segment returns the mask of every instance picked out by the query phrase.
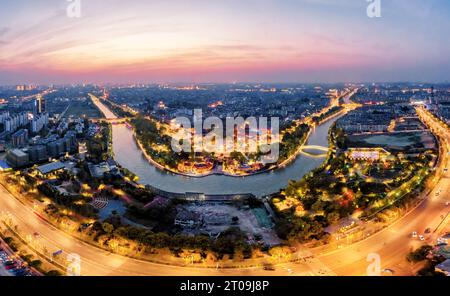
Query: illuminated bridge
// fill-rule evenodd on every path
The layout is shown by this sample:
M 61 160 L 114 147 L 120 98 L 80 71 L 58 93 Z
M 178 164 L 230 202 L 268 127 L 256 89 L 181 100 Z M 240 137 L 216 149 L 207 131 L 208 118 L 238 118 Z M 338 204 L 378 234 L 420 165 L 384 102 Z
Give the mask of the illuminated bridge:
M 320 146 L 316 145 L 305 145 L 300 148 L 300 153 L 306 156 L 314 158 L 322 158 L 326 157 L 330 149 L 327 147 Z M 313 151 L 317 151 L 321 153 L 314 153 L 306 151 L 305 150 Z

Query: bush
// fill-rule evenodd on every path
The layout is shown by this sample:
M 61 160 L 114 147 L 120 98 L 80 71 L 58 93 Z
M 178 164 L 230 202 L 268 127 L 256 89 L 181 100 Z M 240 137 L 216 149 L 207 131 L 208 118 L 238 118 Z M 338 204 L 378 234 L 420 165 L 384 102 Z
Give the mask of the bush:
M 56 270 L 52 270 L 48 272 L 47 271 L 46 276 L 60 276 L 64 275 L 60 272 Z
M 42 264 L 42 261 L 38 260 L 34 260 L 30 262 L 30 266 L 34 268 L 40 268 Z
M 410 262 L 415 263 L 425 260 L 427 256 L 432 249 L 432 246 L 426 245 L 419 248 L 414 251 L 410 252 L 407 256 L 407 260 Z

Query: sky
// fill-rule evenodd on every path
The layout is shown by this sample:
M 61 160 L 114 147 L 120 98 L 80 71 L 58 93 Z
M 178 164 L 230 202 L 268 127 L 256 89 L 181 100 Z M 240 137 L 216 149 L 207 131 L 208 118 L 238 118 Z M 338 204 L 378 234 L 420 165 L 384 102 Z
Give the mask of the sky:
M 369 0 L 63 0 L 0 0 L 0 84 L 38 83 L 88 83 L 241 82 L 388 82 L 392 81 L 445 82 L 450 80 L 450 0 L 381 0 L 381 18 L 369 18 L 366 12 Z M 68 1 L 80 1 L 80 18 L 68 17 L 67 8 L 74 3 Z

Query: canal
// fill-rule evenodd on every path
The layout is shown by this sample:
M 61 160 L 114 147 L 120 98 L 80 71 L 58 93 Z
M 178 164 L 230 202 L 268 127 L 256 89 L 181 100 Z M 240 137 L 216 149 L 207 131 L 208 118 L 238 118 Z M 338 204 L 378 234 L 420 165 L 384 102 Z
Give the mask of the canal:
M 207 194 L 227 194 L 252 193 L 258 196 L 266 195 L 277 191 L 287 186 L 289 180 L 299 180 L 306 174 L 315 168 L 321 165 L 324 160 L 323 158 L 316 158 L 300 155 L 289 165 L 284 168 L 268 172 L 250 176 L 242 177 L 235 177 L 220 175 L 213 175 L 200 178 L 187 177 L 167 172 L 159 169 L 150 164 L 146 159 L 135 141 L 132 130 L 125 126 L 126 125 L 113 125 L 112 131 L 113 135 L 113 149 L 116 161 L 122 166 L 130 170 L 138 176 L 141 184 L 148 184 L 165 191 L 178 193 L 193 192 L 199 192 Z M 328 130 L 339 117 L 334 118 L 315 128 L 310 135 L 306 145 L 328 146 Z M 94 98 L 94 102 L 106 116 L 108 118 L 114 118 L 114 116 L 106 106 Z

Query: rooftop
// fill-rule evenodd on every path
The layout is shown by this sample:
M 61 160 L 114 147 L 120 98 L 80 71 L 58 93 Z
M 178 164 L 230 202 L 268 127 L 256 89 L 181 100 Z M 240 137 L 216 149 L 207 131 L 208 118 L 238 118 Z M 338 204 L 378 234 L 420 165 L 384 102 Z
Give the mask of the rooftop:
M 21 150 L 19 149 L 14 149 L 9 152 L 11 153 L 18 157 L 22 157 L 27 156 L 27 154 Z
M 450 259 L 447 259 L 447 260 L 436 266 L 436 270 L 437 269 L 448 274 L 450 273 Z
M 2 171 L 7 170 L 12 168 L 4 161 L 4 160 L 0 160 L 0 171 Z
M 45 175 L 58 170 L 65 168 L 65 164 L 64 164 L 61 162 L 53 162 L 51 163 L 50 163 L 37 167 L 37 170 L 41 173 Z

